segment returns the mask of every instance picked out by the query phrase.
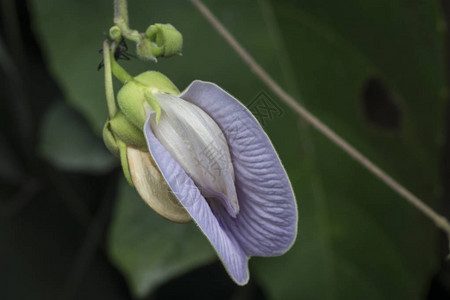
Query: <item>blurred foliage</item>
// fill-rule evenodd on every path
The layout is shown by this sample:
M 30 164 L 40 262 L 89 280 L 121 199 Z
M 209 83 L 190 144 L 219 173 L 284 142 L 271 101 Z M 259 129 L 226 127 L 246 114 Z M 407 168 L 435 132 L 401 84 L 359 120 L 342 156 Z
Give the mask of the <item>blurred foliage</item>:
M 223 23 L 275 79 L 321 119 L 416 194 L 434 206 L 442 189 L 438 175 L 439 159 L 443 144 L 444 74 L 443 29 L 445 25 L 434 2 L 394 0 L 364 1 L 360 0 L 334 1 L 281 0 L 237 1 L 204 0 Z M 298 199 L 300 219 L 298 241 L 286 255 L 275 258 L 255 258 L 250 261 L 252 286 L 256 281 L 269 299 L 424 299 L 431 279 L 437 266 L 436 231 L 423 216 L 322 136 L 313 130 L 273 96 L 266 92 L 284 113 L 282 117 L 272 116 L 264 125 L 287 169 Z M 106 118 L 106 105 L 104 97 L 103 72 L 95 71 L 102 58 L 98 51 L 112 21 L 112 1 L 89 0 L 30 0 L 30 8 L 34 29 L 51 73 L 61 88 L 67 101 L 87 119 L 90 127 L 67 107 L 59 104 L 51 108 L 41 125 L 41 149 L 46 158 L 57 167 L 69 171 L 107 171 L 111 166 L 111 157 L 100 148 L 100 133 Z M 143 296 L 164 283 L 210 261 L 215 255 L 193 224 L 183 225 L 170 223 L 153 213 L 123 181 L 118 187 L 117 202 L 113 215 L 107 247 L 111 259 L 123 273 L 134 295 Z M 131 27 L 143 30 L 152 23 L 170 23 L 183 33 L 184 55 L 152 64 L 134 59 L 121 63 L 132 75 L 150 69 L 163 71 L 181 90 L 195 78 L 215 82 L 249 105 L 259 93 L 267 90 L 192 6 L 188 1 L 129 0 Z M 37 220 L 50 226 L 68 221 L 65 217 L 46 223 L 43 215 Z M 9 256 L 18 251 L 12 246 L 4 247 L 1 253 Z M 53 238 L 48 237 L 42 251 L 55 247 Z M 87 182 L 76 185 L 82 191 L 93 189 Z M 6 228 L 0 236 L 13 236 L 15 232 Z M 36 237 L 26 244 L 25 257 L 35 241 Z M 34 232 L 27 227 L 27 238 Z M 202 282 L 197 282 L 194 288 L 201 288 Z M 135 45 L 129 43 L 130 53 Z
M 0 176 L 1 180 L 10 183 L 18 183 L 23 177 L 22 171 L 20 170 L 19 163 L 13 153 L 8 144 L 6 140 L 3 136 L 0 136 L 0 155 L 2 158 L 0 161 Z
M 63 169 L 78 172 L 82 171 L 94 173 L 99 173 L 109 171 L 118 164 L 117 159 L 114 158 L 105 147 L 101 139 L 95 136 L 82 118 L 63 103 L 58 102 L 53 104 L 45 116 L 42 126 L 41 143 L 41 152 L 43 156 L 57 166 Z

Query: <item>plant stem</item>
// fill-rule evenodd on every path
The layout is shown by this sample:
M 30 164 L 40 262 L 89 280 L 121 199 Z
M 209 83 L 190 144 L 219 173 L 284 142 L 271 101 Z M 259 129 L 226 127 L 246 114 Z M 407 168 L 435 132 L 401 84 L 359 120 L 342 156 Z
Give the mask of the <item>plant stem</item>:
M 126 72 L 117 62 L 112 55 L 111 57 L 110 55 L 110 60 L 111 64 L 112 72 L 117 79 L 124 83 L 128 81 L 133 80 L 133 77 Z
M 114 23 L 123 23 L 127 25 L 128 27 L 128 15 L 127 4 L 127 0 L 115 0 L 114 3 Z
M 332 141 L 345 152 L 377 177 L 425 215 L 435 223 L 437 227 L 443 230 L 450 239 L 450 224 L 446 218 L 439 214 L 386 173 L 346 141 L 316 117 L 279 86 L 270 76 L 253 58 L 200 0 L 190 0 L 193 4 L 243 60 L 258 77 L 284 102 L 320 132 Z
M 111 119 L 116 115 L 117 111 L 114 94 L 112 78 L 111 61 L 110 47 L 109 43 L 106 39 L 103 43 L 103 57 L 105 72 L 105 91 L 108 109 L 109 117 Z
M 125 38 L 135 42 L 137 43 L 141 41 L 142 37 L 140 33 L 138 31 L 130 29 L 129 24 L 127 5 L 127 0 L 114 0 L 114 23 L 121 29 L 122 33 L 122 34 Z

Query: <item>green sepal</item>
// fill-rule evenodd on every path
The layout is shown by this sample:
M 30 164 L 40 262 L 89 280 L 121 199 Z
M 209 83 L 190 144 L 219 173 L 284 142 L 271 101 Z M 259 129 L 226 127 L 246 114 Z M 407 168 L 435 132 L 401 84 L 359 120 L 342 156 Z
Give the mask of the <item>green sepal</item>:
M 145 98 L 150 105 L 152 107 L 156 114 L 156 123 L 159 124 L 159 122 L 161 114 L 161 110 L 160 106 L 154 96 L 152 92 L 148 90 L 147 89 L 144 93 Z
M 167 57 L 175 55 L 181 55 L 182 50 L 183 40 L 181 33 L 173 26 L 170 24 L 156 24 L 148 27 L 145 33 L 147 37 L 159 47 L 162 48 L 162 54 L 160 55 Z
M 154 46 L 151 41 L 147 38 L 143 38 L 137 43 L 137 47 L 136 50 L 139 57 L 144 60 L 150 60 L 156 62 L 157 60 L 153 51 L 160 52 L 160 50 L 158 49 L 154 49 L 153 50 Z
M 120 155 L 120 152 L 119 147 L 113 133 L 112 132 L 110 124 L 110 121 L 107 121 L 104 126 L 103 131 L 103 139 L 105 144 L 107 148 L 111 153 L 117 157 L 121 156 Z
M 126 116 L 128 120 L 138 128 L 142 130 L 146 120 L 146 117 L 144 108 L 144 104 L 146 101 L 144 95 L 144 87 L 139 83 L 133 80 L 125 82 L 127 83 L 122 87 L 118 93 L 117 98 L 117 102 L 120 109 L 122 113 Z
M 148 151 L 148 147 L 143 132 L 128 120 L 123 113 L 119 112 L 109 121 L 111 131 L 116 137 L 122 141 L 128 146 L 142 150 Z
M 118 144 L 120 153 L 120 157 L 121 163 L 125 178 L 132 187 L 134 187 L 134 186 L 130 172 L 128 163 L 127 150 L 127 145 L 123 142 L 119 140 L 118 139 Z
M 120 90 L 117 96 L 117 102 L 121 111 L 132 124 L 142 131 L 144 125 L 146 121 L 146 116 L 144 106 L 146 102 L 154 109 L 157 114 L 158 120 L 160 115 L 160 108 L 152 94 L 152 91 L 156 91 L 160 93 L 179 94 L 179 90 L 177 88 L 166 76 L 159 72 L 153 71 L 148 71 L 138 75 L 132 80 L 127 81 L 123 87 Z
M 178 94 L 180 93 L 176 86 L 172 82 L 172 81 L 163 74 L 159 72 L 155 71 L 147 71 L 137 75 L 134 79 L 137 81 L 150 88 L 155 88 L 165 93 L 172 94 Z

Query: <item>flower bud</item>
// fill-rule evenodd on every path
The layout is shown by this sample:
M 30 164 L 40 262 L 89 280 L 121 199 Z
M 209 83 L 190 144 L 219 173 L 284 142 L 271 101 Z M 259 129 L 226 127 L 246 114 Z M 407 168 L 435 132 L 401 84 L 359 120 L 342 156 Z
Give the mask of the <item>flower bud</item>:
M 144 60 L 151 60 L 155 62 L 157 61 L 156 57 L 155 56 L 153 47 L 152 43 L 149 39 L 145 38 L 142 38 L 137 44 L 137 50 L 136 50 L 139 57 Z
M 181 33 L 170 24 L 156 24 L 148 27 L 145 34 L 152 42 L 156 43 L 157 46 L 162 49 L 162 53 L 160 55 L 167 57 L 175 55 L 181 55 L 183 40 Z
M 120 28 L 116 25 L 115 25 L 110 28 L 109 33 L 110 37 L 115 41 L 117 41 L 121 39 L 122 37 L 122 32 Z

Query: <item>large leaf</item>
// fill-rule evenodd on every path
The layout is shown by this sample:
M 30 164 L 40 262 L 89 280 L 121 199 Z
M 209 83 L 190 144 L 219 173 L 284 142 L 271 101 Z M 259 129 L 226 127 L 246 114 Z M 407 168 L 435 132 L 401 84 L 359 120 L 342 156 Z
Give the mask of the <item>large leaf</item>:
M 284 42 L 304 104 L 334 129 L 415 193 L 432 204 L 438 196 L 439 185 L 437 181 L 439 149 L 441 143 L 443 98 L 439 94 L 444 88 L 442 66 L 443 53 L 441 32 L 436 26 L 440 21 L 431 2 L 410 1 L 407 5 L 400 1 L 347 1 L 343 2 L 323 1 L 278 1 L 273 3 L 274 12 L 281 34 L 280 42 Z M 292 299 L 300 295 L 307 299 L 421 299 L 426 291 L 434 264 L 434 231 L 430 222 L 349 158 L 323 137 L 312 131 L 310 142 L 312 146 L 300 160 L 304 163 L 303 180 L 299 181 L 297 192 L 300 202 L 300 239 L 290 253 L 277 260 L 265 260 L 256 265 L 260 276 L 276 299 Z M 399 126 L 390 130 L 372 124 L 364 113 L 368 89 L 374 84 L 374 77 L 384 87 L 398 107 L 400 114 Z M 270 275 L 281 271 L 286 275 L 281 277 Z M 384 100 L 385 96 L 376 98 L 379 102 Z M 294 157 L 286 163 L 296 163 Z
M 430 2 L 394 0 L 337 2 L 333 0 L 313 1 L 227 1 L 211 0 L 206 3 L 254 56 L 292 95 L 299 96 L 304 104 L 334 129 L 415 193 L 433 204 L 438 196 L 437 170 L 442 128 L 442 110 L 444 102 L 440 95 L 443 86 L 441 26 L 436 7 Z M 162 60 L 156 66 L 136 60 L 122 63 L 133 75 L 150 67 L 162 71 L 182 89 L 193 79 L 209 80 L 217 83 L 248 105 L 256 112 L 261 101 L 275 106 L 281 115 L 265 115 L 264 125 L 289 173 L 299 202 L 300 224 L 298 240 L 290 252 L 279 258 L 251 260 L 252 275 L 262 282 L 264 290 L 275 299 L 421 299 L 426 291 L 435 262 L 434 248 L 435 232 L 429 221 L 323 137 L 311 129 L 267 92 L 261 93 L 265 88 L 209 25 L 186 1 L 139 1 L 129 2 L 131 26 L 143 30 L 152 22 L 171 23 L 184 34 L 184 57 Z M 100 133 L 106 114 L 103 92 L 102 73 L 94 71 L 101 58 L 96 52 L 112 20 L 112 6 L 106 1 L 79 1 L 33 0 L 37 28 L 53 72 L 69 98 L 90 120 L 95 130 Z M 110 243 L 113 259 L 125 273 L 136 295 L 142 295 L 156 284 L 205 261 L 201 259 L 184 265 L 167 246 L 156 248 L 146 240 L 155 241 L 159 232 L 146 228 L 157 216 L 136 208 L 137 202 L 126 201 L 135 197 L 121 192 Z M 386 108 L 379 101 L 387 102 L 397 108 L 400 115 L 396 126 L 384 127 L 367 117 L 368 98 L 373 98 L 373 85 L 389 96 L 375 97 L 375 110 Z M 154 264 L 166 263 L 164 252 L 171 253 L 173 272 L 161 275 L 155 271 Z M 158 231 L 183 232 L 192 228 L 160 220 Z M 202 247 L 203 239 L 191 238 L 185 245 Z M 126 239 L 125 256 L 118 255 L 117 245 L 125 243 L 120 239 Z M 171 240 L 160 237 L 166 244 Z

